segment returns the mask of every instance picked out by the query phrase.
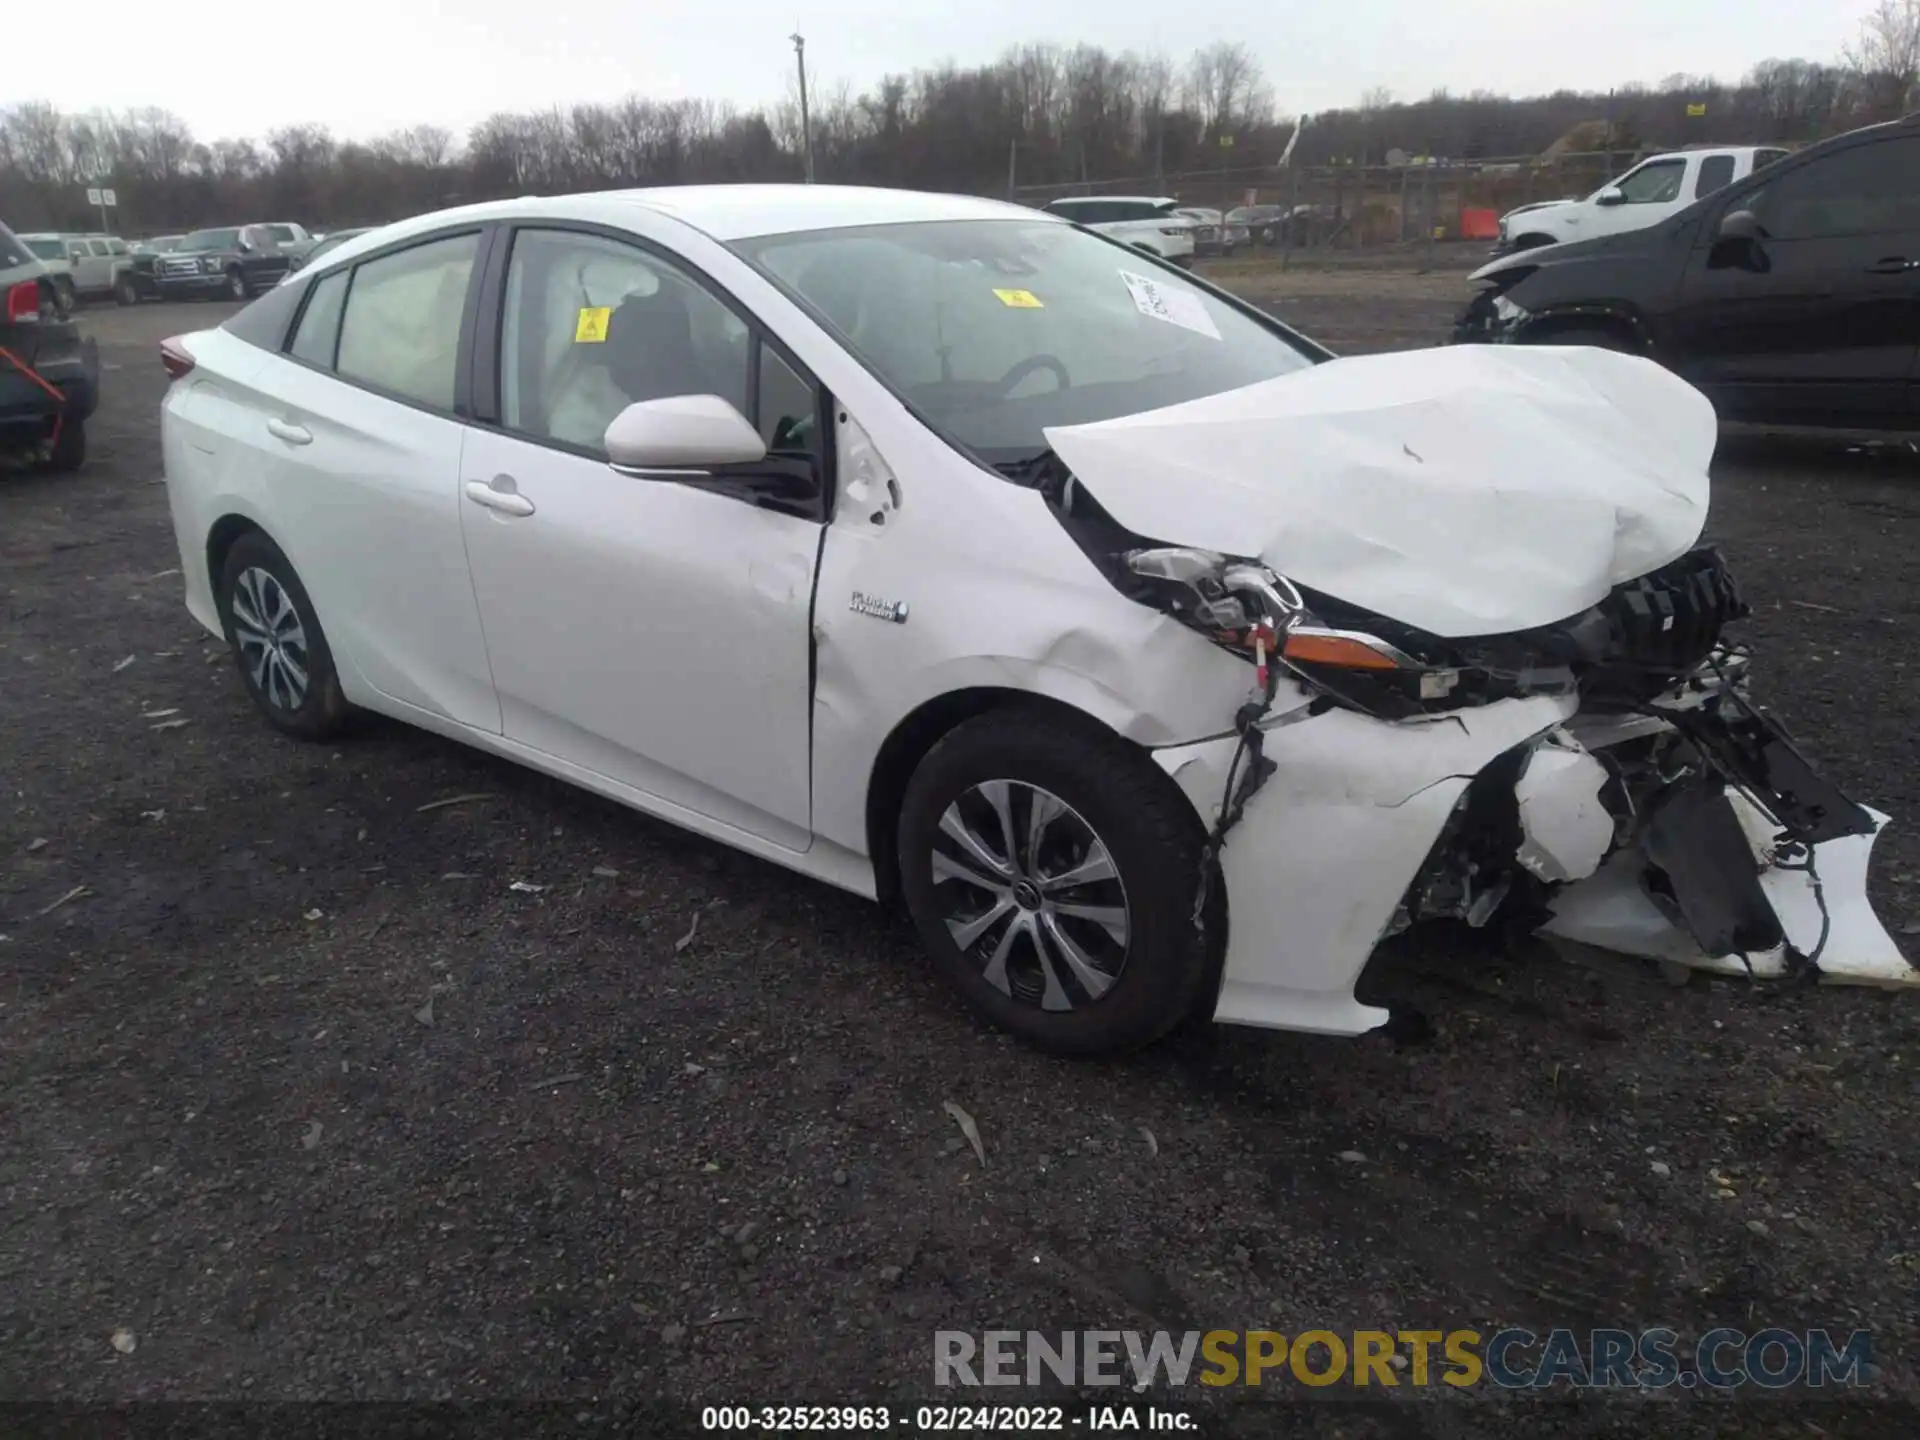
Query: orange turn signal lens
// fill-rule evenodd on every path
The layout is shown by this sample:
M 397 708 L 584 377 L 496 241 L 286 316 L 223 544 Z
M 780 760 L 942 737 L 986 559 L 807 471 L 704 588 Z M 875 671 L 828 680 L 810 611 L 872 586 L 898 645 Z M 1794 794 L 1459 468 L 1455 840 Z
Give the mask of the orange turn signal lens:
M 1305 629 L 1292 631 L 1287 636 L 1283 651 L 1285 658 L 1293 662 L 1372 671 L 1391 671 L 1403 668 L 1397 660 L 1360 637 L 1335 632 Z

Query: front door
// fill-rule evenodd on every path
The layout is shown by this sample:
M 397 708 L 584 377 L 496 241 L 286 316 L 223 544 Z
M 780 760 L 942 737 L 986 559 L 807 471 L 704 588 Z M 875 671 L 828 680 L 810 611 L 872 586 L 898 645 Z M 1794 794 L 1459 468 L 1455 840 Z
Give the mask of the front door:
M 1901 420 L 1920 335 L 1920 136 L 1900 136 L 1852 145 L 1802 162 L 1770 167 L 1705 221 L 1689 260 L 1673 322 L 1663 344 L 1668 365 L 1710 394 L 1728 418 L 1870 425 Z M 1718 238 L 1724 215 L 1745 210 L 1758 220 L 1761 238 L 1747 242 Z
M 1619 203 L 1604 205 L 1589 200 L 1579 207 L 1579 225 L 1568 238 L 1583 239 L 1651 227 L 1679 207 L 1689 162 L 1682 156 L 1648 161 L 1621 178 L 1613 187 L 1622 197 Z
M 462 524 L 506 738 L 654 797 L 799 852 L 810 843 L 811 604 L 825 511 L 819 498 L 763 504 L 746 485 L 636 477 L 610 468 L 602 440 L 607 425 L 631 402 L 683 394 L 720 394 L 756 424 L 774 452 L 810 458 L 816 484 L 826 480 L 820 393 L 801 371 L 698 277 L 655 251 L 589 231 L 532 227 L 517 231 L 506 268 L 498 356 L 480 356 L 497 423 L 469 434 L 462 461 Z

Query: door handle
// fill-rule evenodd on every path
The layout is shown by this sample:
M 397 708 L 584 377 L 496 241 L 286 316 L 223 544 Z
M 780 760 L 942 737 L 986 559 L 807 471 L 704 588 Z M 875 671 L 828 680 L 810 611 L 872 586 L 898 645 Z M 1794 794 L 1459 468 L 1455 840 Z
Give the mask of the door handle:
M 1903 257 L 1885 257 L 1866 267 L 1867 273 L 1888 275 L 1905 273 L 1920 268 L 1920 263 Z
M 266 423 L 266 428 L 271 435 L 289 444 L 296 445 L 305 445 L 311 443 L 313 436 L 307 428 L 290 422 L 269 418 Z
M 500 490 L 480 481 L 468 481 L 465 486 L 465 492 L 469 500 L 500 513 L 517 516 L 533 515 L 535 509 L 533 502 L 514 490 Z

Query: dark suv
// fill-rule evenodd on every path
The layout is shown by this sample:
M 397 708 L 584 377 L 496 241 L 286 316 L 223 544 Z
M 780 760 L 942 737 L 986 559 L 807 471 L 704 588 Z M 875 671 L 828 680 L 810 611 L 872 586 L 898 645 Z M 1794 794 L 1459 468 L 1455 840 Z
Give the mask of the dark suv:
M 171 251 L 156 257 L 152 271 L 154 286 L 162 299 L 213 297 L 244 301 L 273 287 L 290 270 L 291 262 L 267 227 L 259 224 L 191 231 Z
M 54 284 L 44 265 L 4 225 L 0 223 L 0 454 L 24 456 L 60 471 L 78 470 L 86 454 L 85 423 L 97 406 L 99 365 L 93 340 L 81 337 L 75 324 L 58 302 Z
M 1597 346 L 1651 357 L 1700 388 L 1727 420 L 1874 430 L 1920 428 L 1913 376 L 1920 365 L 1920 116 L 1842 135 L 1781 159 L 1647 228 L 1520 252 L 1483 267 L 1473 278 L 1483 285 L 1455 324 L 1454 341 Z

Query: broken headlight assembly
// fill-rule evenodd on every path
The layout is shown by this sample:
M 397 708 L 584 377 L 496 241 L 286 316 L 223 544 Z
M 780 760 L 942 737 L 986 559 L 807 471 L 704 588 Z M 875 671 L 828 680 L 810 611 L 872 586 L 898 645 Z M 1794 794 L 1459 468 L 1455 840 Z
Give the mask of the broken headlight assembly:
M 1749 613 L 1717 549 L 1700 547 L 1653 572 L 1615 587 L 1599 604 L 1555 624 L 1501 635 L 1443 638 L 1277 577 L 1266 567 L 1191 548 L 1158 547 L 1133 550 L 1120 557 L 1138 597 L 1259 665 L 1272 661 L 1321 694 L 1378 718 L 1394 719 L 1514 698 L 1579 693 L 1584 710 L 1633 712 L 1695 675 L 1719 651 L 1723 627 Z

